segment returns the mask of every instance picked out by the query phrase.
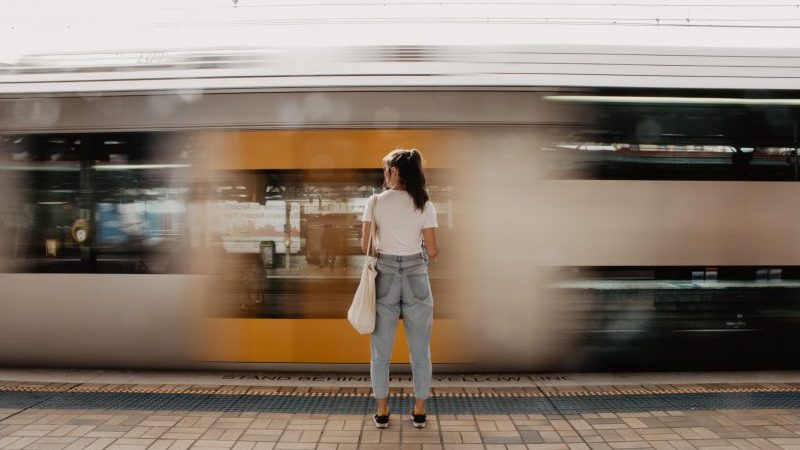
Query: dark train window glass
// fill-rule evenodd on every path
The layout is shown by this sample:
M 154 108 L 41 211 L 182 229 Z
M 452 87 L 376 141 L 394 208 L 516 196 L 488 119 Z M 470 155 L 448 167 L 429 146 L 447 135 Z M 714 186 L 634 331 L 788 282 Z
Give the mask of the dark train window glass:
M 191 158 L 174 136 L 153 134 L 126 134 L 106 137 L 92 151 L 92 187 L 97 228 L 95 232 L 96 264 L 101 272 L 143 273 L 174 273 L 183 271 L 182 250 L 186 227 L 186 203 L 189 193 Z
M 181 148 L 170 148 L 171 137 L 142 133 L 32 135 L 4 137 L 0 149 L 3 185 L 9 188 L 3 212 L 3 221 L 7 238 L 4 245 L 7 255 L 4 270 L 18 272 L 170 273 L 182 271 L 179 258 L 185 228 L 186 170 L 191 165 Z
M 600 92 L 598 98 L 608 95 L 631 98 L 631 103 L 582 103 L 582 120 L 568 129 L 555 133 L 541 150 L 542 162 L 550 178 L 573 179 L 753 181 L 800 181 L 800 162 L 796 153 L 800 143 L 800 108 L 786 105 L 728 104 L 702 103 L 702 97 L 748 98 L 747 92 Z M 674 98 L 676 103 L 664 103 L 652 100 L 661 97 Z M 680 103 L 682 98 L 701 97 L 697 102 Z M 796 96 L 796 93 L 780 93 L 781 98 Z
M 795 148 L 783 147 L 766 147 L 762 148 L 744 147 L 737 148 L 729 145 L 668 145 L 588 142 L 584 143 L 562 142 L 542 148 L 542 155 L 550 177 L 562 179 L 576 178 L 581 179 L 686 180 L 753 181 L 800 181 L 800 165 Z
M 71 237 L 72 225 L 81 218 L 82 200 L 80 194 L 81 175 L 80 140 L 67 136 L 15 136 L 3 137 L 0 147 L 4 193 L 4 223 L 7 253 L 4 269 L 12 271 L 57 271 L 61 268 L 79 265 L 81 257 L 81 247 Z

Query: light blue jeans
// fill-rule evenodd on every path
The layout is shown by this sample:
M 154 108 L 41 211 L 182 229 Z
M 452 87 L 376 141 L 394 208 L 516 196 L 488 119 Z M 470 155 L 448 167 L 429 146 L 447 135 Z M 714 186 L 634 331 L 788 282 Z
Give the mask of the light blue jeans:
M 416 400 L 428 399 L 432 374 L 431 357 L 429 345 L 433 320 L 433 299 L 428 274 L 428 264 L 421 253 L 416 255 L 402 256 L 382 254 L 378 255 L 376 285 L 376 308 L 377 312 L 375 328 L 371 336 L 371 377 L 374 398 L 381 399 L 388 397 L 389 391 L 389 366 L 396 331 L 401 311 L 409 349 L 415 396 Z

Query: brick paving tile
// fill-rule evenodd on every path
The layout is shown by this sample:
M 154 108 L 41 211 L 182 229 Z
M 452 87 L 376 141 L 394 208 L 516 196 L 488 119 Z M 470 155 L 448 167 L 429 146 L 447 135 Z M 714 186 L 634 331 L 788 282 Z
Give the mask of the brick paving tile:
M 253 450 L 271 450 L 273 449 L 275 444 L 274 443 L 260 442 L 258 442 L 253 444 L 255 445 L 250 449 Z
M 545 443 L 559 443 L 564 442 L 560 435 L 556 432 L 552 431 L 540 431 L 538 433 Z
M 746 440 L 753 444 L 761 450 L 777 450 L 782 448 L 774 444 L 773 444 L 766 439 L 762 438 L 751 438 Z
M 572 444 L 568 444 L 570 449 L 571 450 L 589 450 L 590 448 L 587 444 L 583 443 L 576 443 Z
M 729 442 L 741 450 L 758 450 L 759 447 L 755 444 L 751 442 L 746 439 L 729 439 Z
M 586 444 L 590 447 L 591 450 L 611 450 L 610 444 L 599 442 L 596 443 L 590 443 Z
M 281 435 L 281 432 L 277 430 L 265 430 L 268 431 L 274 431 L 274 434 L 254 433 L 246 433 L 241 436 L 239 440 L 249 442 L 274 442 L 278 441 Z
M 438 432 L 426 432 L 421 432 L 402 433 L 401 438 L 403 443 L 417 443 L 421 444 L 428 443 L 440 443 L 440 437 Z
M 669 442 L 665 441 L 651 441 L 651 445 L 657 450 L 675 450 L 675 446 L 674 448 Z
M 78 425 L 69 425 L 63 424 L 49 433 L 48 432 L 48 436 L 67 436 L 78 428 Z
M 114 441 L 114 445 L 133 445 L 148 446 L 152 444 L 155 440 L 151 439 L 127 438 L 121 438 Z
M 721 437 L 709 429 L 705 427 L 691 427 L 690 429 L 696 433 L 703 439 L 711 439 L 718 438 Z
M 647 449 L 654 448 L 649 442 L 645 441 L 626 441 L 624 442 L 616 442 L 610 443 L 610 446 L 615 449 Z
M 722 438 L 727 438 L 725 439 L 734 438 L 751 438 L 758 437 L 756 433 L 748 430 L 742 431 L 714 431 Z
M 396 450 L 397 446 L 394 444 L 383 444 L 371 443 L 367 443 L 359 446 L 359 450 Z M 336 450 L 336 444 L 319 444 L 316 450 Z M 325 447 L 331 445 L 334 447 Z
M 149 429 L 139 437 L 144 438 L 151 438 L 155 439 L 158 438 L 168 430 L 168 427 L 148 427 Z
M 640 429 L 636 429 L 635 432 L 641 435 L 656 434 L 661 434 L 665 433 L 672 432 L 672 429 L 668 427 L 662 427 L 664 426 L 660 427 L 657 427 Z
M 589 423 L 593 425 L 604 424 L 624 424 L 624 419 L 629 417 L 638 419 L 639 415 L 632 413 L 621 413 L 617 416 L 610 417 L 606 415 L 601 413 L 602 414 L 593 414 L 593 417 L 588 418 L 584 419 Z
M 296 443 L 280 442 L 275 444 L 274 449 L 279 450 L 313 450 L 317 447 L 315 443 Z
M 156 439 L 148 448 L 148 450 L 167 450 L 174 444 L 175 440 L 167 439 Z
M 677 450 L 694 450 L 695 448 L 689 441 L 681 440 L 678 440 L 674 441 L 668 441 L 669 444 Z
M 522 438 L 519 433 L 513 432 L 489 432 L 482 434 L 483 441 L 488 444 L 511 444 L 522 443 L 524 442 Z
M 131 438 L 140 438 L 151 431 L 152 427 L 136 426 L 125 433 L 122 437 Z
M 700 440 L 694 440 L 690 443 L 694 446 L 697 447 L 726 446 L 731 445 L 729 441 L 724 439 L 702 439 Z
M 441 444 L 422 444 L 422 450 L 443 450 L 443 445 Z
M 202 434 L 208 429 L 204 427 L 192 427 L 176 426 L 169 429 L 170 432 L 179 433 L 195 433 Z
M 226 429 L 218 428 L 208 428 L 200 437 L 200 439 L 207 440 L 213 440 L 220 439 Z
M 161 437 L 165 439 L 188 440 L 194 440 L 200 437 L 201 433 L 189 433 L 169 432 L 165 432 Z
M 634 430 L 626 429 L 628 430 L 617 430 L 617 432 L 621 438 L 625 441 L 641 441 L 642 437 Z
M 150 416 L 144 420 L 139 424 L 142 426 L 169 427 L 174 426 L 178 423 L 179 419 L 177 418 L 166 416 Z
M 460 432 L 461 438 L 461 442 L 465 444 L 476 444 L 481 443 L 481 438 L 479 432 L 464 431 L 466 432 Z
M 471 444 L 466 443 L 462 444 L 444 444 L 444 450 L 484 450 L 485 447 L 481 444 Z
M 112 438 L 82 438 L 85 439 L 92 439 L 90 444 L 84 448 L 87 450 L 97 450 L 104 449 L 109 445 L 115 440 Z
M 202 447 L 205 448 L 228 449 L 232 447 L 235 443 L 235 441 L 208 440 L 200 439 L 195 441 L 192 446 L 192 448 L 198 448 Z
M 658 441 L 667 441 L 680 439 L 680 436 L 674 433 L 659 433 L 655 434 L 642 434 L 642 438 L 646 440 L 651 442 Z
M 76 437 L 74 441 L 70 444 L 65 447 L 65 450 L 81 450 L 85 449 L 89 447 L 91 443 L 95 441 L 95 438 Z
M 767 440 L 774 444 L 782 446 L 787 445 L 800 445 L 800 437 L 796 437 L 798 438 L 770 438 Z
M 299 439 L 299 442 L 318 442 L 321 436 L 322 431 L 318 430 L 303 430 Z
M 478 420 L 477 423 L 478 429 L 482 432 L 493 431 L 497 431 L 497 427 L 495 422 L 494 421 L 486 420 Z
M 302 435 L 303 430 L 285 430 L 280 435 L 278 441 L 283 442 L 299 442 L 299 440 Z
M 181 419 L 179 421 L 175 426 L 180 427 L 193 427 L 200 419 L 200 417 L 196 416 L 189 415 L 189 416 L 184 417 Z
M 401 442 L 401 436 L 400 432 L 392 432 L 382 431 L 380 438 L 380 443 L 385 444 L 391 444 L 396 445 Z
M 21 449 L 34 442 L 38 437 L 29 436 L 27 437 L 15 437 L 13 441 L 7 442 L 2 448 L 11 450 L 16 449 Z
M 92 431 L 87 433 L 86 434 L 87 437 L 98 437 L 115 438 L 119 438 L 123 436 L 124 432 L 99 431 Z
M 16 430 L 22 428 L 22 425 L 14 425 L 6 423 L 0 423 L 0 436 L 4 436 L 10 434 L 11 432 Z
M 320 442 L 347 443 L 357 443 L 359 438 L 360 432 L 358 431 L 325 431 L 320 438 Z
M 639 428 L 648 428 L 648 425 L 644 422 L 638 418 L 632 417 L 621 418 L 630 428 L 638 429 Z
M 129 426 L 115 425 L 100 425 L 95 427 L 94 426 L 95 431 L 104 432 L 121 432 L 126 433 L 133 428 Z

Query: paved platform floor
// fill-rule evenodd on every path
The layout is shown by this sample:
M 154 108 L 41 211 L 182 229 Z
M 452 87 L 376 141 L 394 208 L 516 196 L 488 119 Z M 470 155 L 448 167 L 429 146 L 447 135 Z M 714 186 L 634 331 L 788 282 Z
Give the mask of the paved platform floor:
M 406 415 L 413 401 L 401 376 L 394 383 L 392 400 L 393 414 L 389 429 L 376 431 L 369 417 L 372 402 L 361 377 L 342 374 L 292 375 L 280 374 L 53 371 L 0 370 L 0 449 L 162 449 L 215 448 L 238 449 L 475 449 L 605 450 L 617 449 L 707 450 L 800 450 L 800 373 L 671 374 L 581 375 L 446 375 L 435 381 L 429 408 L 429 426 L 422 430 L 412 428 Z

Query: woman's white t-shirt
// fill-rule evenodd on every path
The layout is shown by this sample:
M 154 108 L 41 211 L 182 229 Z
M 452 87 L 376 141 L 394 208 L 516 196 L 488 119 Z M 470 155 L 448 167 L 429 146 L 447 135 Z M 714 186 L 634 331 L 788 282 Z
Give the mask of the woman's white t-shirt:
M 422 229 L 438 227 L 435 208 L 431 201 L 427 201 L 422 211 L 416 209 L 412 197 L 407 191 L 399 190 L 387 190 L 377 195 L 377 204 L 375 214 L 377 229 L 377 249 L 379 253 L 394 255 L 412 255 L 421 252 L 422 240 Z M 361 221 L 370 222 L 372 215 L 372 200 L 368 200 Z

